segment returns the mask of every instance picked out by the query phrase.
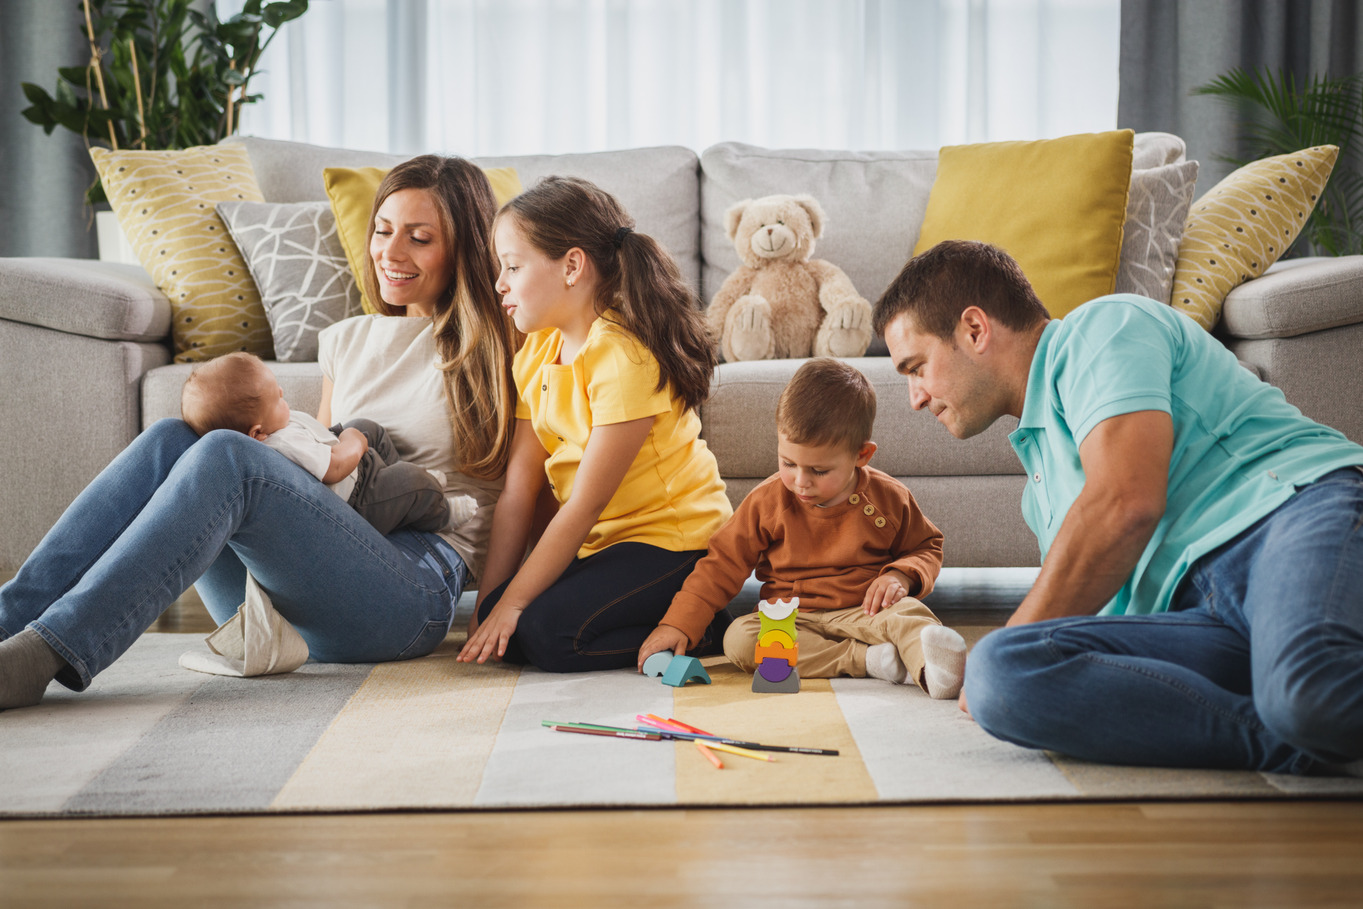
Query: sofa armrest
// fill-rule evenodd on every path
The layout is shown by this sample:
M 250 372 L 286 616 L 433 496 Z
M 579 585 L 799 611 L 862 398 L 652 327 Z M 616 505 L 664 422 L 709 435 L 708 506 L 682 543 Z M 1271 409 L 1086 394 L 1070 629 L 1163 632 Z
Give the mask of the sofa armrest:
M 0 258 L 0 319 L 97 339 L 145 343 L 168 340 L 172 306 L 140 266 L 84 259 L 30 257 L 26 258 Z
M 1363 255 L 1280 260 L 1262 276 L 1238 286 L 1227 295 L 1218 332 L 1229 337 L 1248 340 L 1291 337 L 1363 322 Z

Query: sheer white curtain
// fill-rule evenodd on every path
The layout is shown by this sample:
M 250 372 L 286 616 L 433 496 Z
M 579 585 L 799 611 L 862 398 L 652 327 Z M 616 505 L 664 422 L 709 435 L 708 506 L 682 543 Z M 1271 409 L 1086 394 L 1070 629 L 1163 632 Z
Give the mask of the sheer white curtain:
M 664 144 L 700 149 L 730 139 L 764 146 L 866 149 L 927 148 L 962 142 L 1040 138 L 1116 127 L 1120 0 L 314 0 L 306 16 L 284 27 L 252 84 L 265 98 L 244 112 L 243 131 L 255 135 L 406 154 L 433 151 L 469 155 L 576 152 Z M 224 15 L 240 3 L 219 2 Z

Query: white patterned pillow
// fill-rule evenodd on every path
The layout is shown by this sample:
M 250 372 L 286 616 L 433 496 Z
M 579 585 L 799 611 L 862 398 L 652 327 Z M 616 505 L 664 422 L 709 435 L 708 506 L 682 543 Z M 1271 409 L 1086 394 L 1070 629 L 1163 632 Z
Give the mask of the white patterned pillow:
M 329 202 L 286 203 L 222 202 L 216 207 L 241 252 L 260 293 L 273 336 L 276 359 L 281 362 L 314 362 L 318 355 L 318 331 L 336 322 L 361 313 L 361 297 L 341 244 Z
M 1186 161 L 1132 172 L 1119 266 L 1114 292 L 1139 294 L 1167 304 L 1170 300 L 1184 225 L 1193 196 L 1199 166 L 1197 161 Z

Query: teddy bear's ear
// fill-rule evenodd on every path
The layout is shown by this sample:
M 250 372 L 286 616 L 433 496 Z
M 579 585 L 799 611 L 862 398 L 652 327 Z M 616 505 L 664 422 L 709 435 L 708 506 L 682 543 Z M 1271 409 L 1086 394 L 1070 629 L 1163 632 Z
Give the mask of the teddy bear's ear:
M 802 194 L 793 197 L 793 201 L 805 209 L 809 216 L 814 239 L 822 236 L 823 225 L 826 215 L 819 203 L 812 195 Z
M 725 223 L 727 236 L 731 241 L 736 238 L 737 231 L 743 215 L 747 208 L 751 203 L 752 199 L 744 199 L 728 208 L 725 213 Z

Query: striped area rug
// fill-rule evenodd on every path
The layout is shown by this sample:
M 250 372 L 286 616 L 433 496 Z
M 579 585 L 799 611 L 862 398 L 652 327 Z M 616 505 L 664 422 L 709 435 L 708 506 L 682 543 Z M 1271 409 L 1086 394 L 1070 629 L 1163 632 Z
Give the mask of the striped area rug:
M 202 645 L 197 635 L 147 634 L 83 695 L 53 685 L 40 707 L 0 713 L 0 816 L 89 816 L 608 806 L 707 806 L 1211 798 L 1363 797 L 1363 780 L 1309 779 L 1248 773 L 1145 770 L 1082 764 L 1003 744 L 985 735 L 950 702 L 933 701 L 916 689 L 870 680 L 806 680 L 798 695 L 754 695 L 747 677 L 720 658 L 706 661 L 713 683 L 674 688 L 628 671 L 562 676 L 498 665 L 472 666 L 454 662 L 461 636 L 451 636 L 435 654 L 422 660 L 375 666 L 310 664 L 287 676 L 248 680 L 202 675 L 178 668 L 179 653 Z M 627 726 L 641 712 L 673 717 L 718 734 L 755 741 L 838 749 L 838 757 L 778 753 L 773 764 L 722 753 L 724 769 L 716 769 L 689 744 L 604 738 L 548 731 L 540 721 L 575 721 Z

